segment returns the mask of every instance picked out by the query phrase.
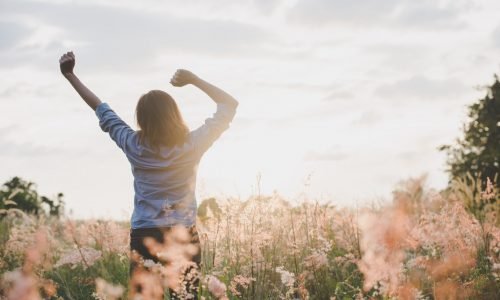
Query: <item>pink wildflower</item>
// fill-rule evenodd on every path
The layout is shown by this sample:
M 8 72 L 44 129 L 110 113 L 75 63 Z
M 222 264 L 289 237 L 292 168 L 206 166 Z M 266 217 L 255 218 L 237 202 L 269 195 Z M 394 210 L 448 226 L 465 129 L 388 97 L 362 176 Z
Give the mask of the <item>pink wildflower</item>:
M 226 293 L 226 285 L 222 282 L 216 277 L 212 275 L 208 275 L 206 280 L 207 282 L 207 286 L 210 293 L 215 297 L 220 300 L 226 300 L 228 299 Z

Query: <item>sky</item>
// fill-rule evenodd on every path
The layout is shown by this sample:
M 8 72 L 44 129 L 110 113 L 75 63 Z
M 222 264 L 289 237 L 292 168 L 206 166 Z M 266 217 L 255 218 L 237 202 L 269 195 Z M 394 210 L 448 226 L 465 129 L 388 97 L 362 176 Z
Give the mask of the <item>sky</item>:
M 67 212 L 78 218 L 105 217 L 128 219 L 133 207 L 133 179 L 129 163 L 123 153 L 99 127 L 97 117 L 59 73 L 58 59 L 65 52 L 73 50 L 77 61 L 75 71 L 82 81 L 135 129 L 134 109 L 140 96 L 151 89 L 163 89 L 175 98 L 186 122 L 192 131 L 215 112 L 215 103 L 193 86 L 178 88 L 170 85 L 169 80 L 178 67 L 187 69 L 231 94 L 241 103 L 230 127 L 203 157 L 198 170 L 197 199 L 237 197 L 243 200 L 252 195 L 277 193 L 295 202 L 305 198 L 342 206 L 358 206 L 391 198 L 391 192 L 401 180 L 426 174 L 428 187 L 438 189 L 446 187 L 446 155 L 436 149 L 441 145 L 452 143 L 461 133 L 469 105 L 486 95 L 484 87 L 492 83 L 500 68 L 500 1 L 374 0 L 343 1 L 339 0 L 215 0 L 211 1 L 193 0 L 166 1 L 154 0 L 0 0 L 0 182 L 16 176 L 35 182 L 40 193 L 49 197 L 64 192 Z

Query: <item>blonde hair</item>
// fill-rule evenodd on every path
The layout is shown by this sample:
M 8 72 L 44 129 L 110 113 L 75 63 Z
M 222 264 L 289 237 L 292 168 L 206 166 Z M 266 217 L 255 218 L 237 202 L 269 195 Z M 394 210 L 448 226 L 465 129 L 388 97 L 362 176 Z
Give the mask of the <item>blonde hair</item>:
M 189 132 L 189 129 L 184 122 L 182 116 L 174 99 L 166 92 L 159 90 L 152 90 L 141 96 L 137 104 L 136 111 L 136 117 L 137 123 L 140 129 L 138 132 L 139 136 L 139 140 L 141 144 L 148 144 L 153 148 L 158 148 L 161 146 L 170 146 L 181 145 L 185 142 Z

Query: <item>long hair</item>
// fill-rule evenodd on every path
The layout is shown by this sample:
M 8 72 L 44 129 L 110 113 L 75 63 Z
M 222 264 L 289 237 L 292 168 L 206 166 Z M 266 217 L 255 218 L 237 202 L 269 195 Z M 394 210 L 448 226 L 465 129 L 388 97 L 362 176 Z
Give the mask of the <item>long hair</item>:
M 189 129 L 185 124 L 175 101 L 170 95 L 163 91 L 159 90 L 152 90 L 141 96 L 137 104 L 136 111 L 136 119 L 140 130 L 138 131 L 140 144 L 148 143 L 153 149 L 157 149 L 161 146 L 169 146 L 182 145 L 185 141 L 189 133 Z

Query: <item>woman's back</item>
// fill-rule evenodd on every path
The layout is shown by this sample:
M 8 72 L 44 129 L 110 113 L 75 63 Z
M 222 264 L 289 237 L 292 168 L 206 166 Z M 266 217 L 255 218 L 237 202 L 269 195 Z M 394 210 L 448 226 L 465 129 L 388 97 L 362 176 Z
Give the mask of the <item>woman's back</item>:
M 190 226 L 195 225 L 197 201 L 195 196 L 197 169 L 202 156 L 229 126 L 236 112 L 237 103 L 217 103 L 217 110 L 211 118 L 206 119 L 204 124 L 195 130 L 190 131 L 182 145 L 154 147 L 150 146 L 148 142 L 140 139 L 139 132 L 133 130 L 105 103 L 100 104 L 95 110 L 102 130 L 109 133 L 111 137 L 124 152 L 131 165 L 134 181 L 134 209 L 131 219 L 132 228 L 166 227 L 180 224 Z

